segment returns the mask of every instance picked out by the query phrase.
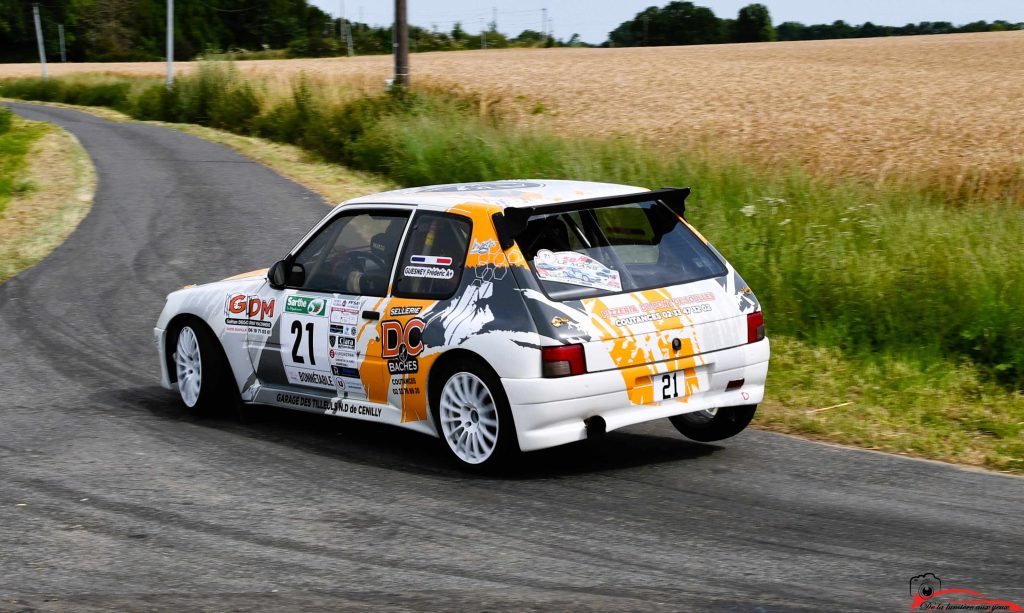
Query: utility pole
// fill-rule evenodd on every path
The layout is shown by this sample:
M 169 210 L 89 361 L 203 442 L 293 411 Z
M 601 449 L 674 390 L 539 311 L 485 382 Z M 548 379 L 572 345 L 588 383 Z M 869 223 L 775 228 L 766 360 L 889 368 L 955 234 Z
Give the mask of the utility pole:
M 59 43 L 60 47 L 61 62 L 66 64 L 66 54 L 64 33 L 64 29 L 63 24 L 58 24 Z
M 353 57 L 354 52 L 351 28 L 346 16 L 344 0 L 340 0 L 340 10 L 339 35 L 343 37 L 346 43 L 348 55 L 348 57 Z
M 484 50 L 486 49 L 486 29 L 485 29 L 481 31 L 480 39 L 481 37 L 481 49 Z
M 547 9 L 542 7 L 542 32 L 541 30 L 542 37 L 546 42 L 547 34 Z
M 409 48 L 407 14 L 407 0 L 395 0 L 395 17 L 394 32 L 395 38 L 394 47 L 395 61 L 393 87 L 405 88 L 409 87 Z
M 497 8 L 492 6 L 492 19 L 491 26 L 495 33 L 498 29 L 497 16 Z
M 33 3 L 33 10 L 34 22 L 41 67 L 41 77 L 44 82 L 48 79 L 47 66 L 43 40 L 41 26 L 39 7 L 38 3 Z
M 173 70 L 174 38 L 174 0 L 167 0 L 167 15 L 166 38 L 166 86 L 168 89 L 172 88 L 174 79 Z

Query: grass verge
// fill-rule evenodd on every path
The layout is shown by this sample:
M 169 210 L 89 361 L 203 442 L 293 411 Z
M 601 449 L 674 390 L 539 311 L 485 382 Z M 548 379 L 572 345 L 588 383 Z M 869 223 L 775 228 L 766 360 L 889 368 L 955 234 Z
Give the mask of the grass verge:
M 759 428 L 804 436 L 812 439 L 911 456 L 982 467 L 1010 473 L 1024 474 L 1024 394 L 1012 392 L 980 376 L 976 369 L 952 361 L 918 360 L 899 355 L 847 356 L 838 350 L 813 346 L 792 337 L 772 336 L 772 359 L 766 396 L 753 423 Z
M 234 147 L 333 199 L 389 187 L 390 180 L 404 185 L 519 177 L 592 179 L 652 186 L 689 184 L 697 187 L 688 215 L 745 275 L 764 303 L 775 347 L 768 396 L 756 423 L 761 427 L 852 445 L 1024 473 L 1024 335 L 1024 259 L 1018 256 L 1024 236 L 1024 209 L 1000 202 L 945 203 L 932 194 L 891 187 L 825 183 L 796 170 L 765 172 L 697 151 L 670 157 L 626 140 L 563 139 L 544 132 L 511 129 L 499 118 L 482 115 L 473 101 L 451 99 L 443 95 L 367 98 L 337 108 L 317 102 L 317 95 L 300 79 L 289 102 L 248 105 L 238 121 L 228 120 L 239 104 L 229 93 L 240 91 L 227 75 L 218 84 L 192 84 L 177 94 L 157 93 L 170 114 L 290 144 L 283 145 L 194 126 L 174 126 Z M 349 191 L 336 180 L 350 172 L 332 161 L 376 173 L 355 175 L 366 182 Z M 119 103 L 130 110 L 142 97 Z M 205 87 L 222 93 L 195 94 Z M 204 109 L 195 101 L 207 95 Z
M 50 124 L 29 121 L 13 116 L 10 120 L 10 130 L 0 136 L 0 253 L 0 283 L 35 264 L 63 242 L 88 212 L 95 188 L 95 173 L 87 154 L 75 138 L 68 133 Z M 0 114 L 10 113 L 3 108 Z

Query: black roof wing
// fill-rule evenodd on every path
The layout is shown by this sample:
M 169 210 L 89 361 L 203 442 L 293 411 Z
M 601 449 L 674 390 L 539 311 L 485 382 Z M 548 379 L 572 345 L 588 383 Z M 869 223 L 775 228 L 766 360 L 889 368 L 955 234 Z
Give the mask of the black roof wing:
M 625 195 L 576 200 L 523 207 L 510 207 L 492 216 L 502 250 L 510 249 L 518 235 L 525 229 L 530 216 L 552 214 L 583 209 L 601 208 L 657 200 L 661 200 L 681 217 L 685 215 L 685 201 L 691 192 L 691 188 L 663 188 L 658 190 L 648 191 Z

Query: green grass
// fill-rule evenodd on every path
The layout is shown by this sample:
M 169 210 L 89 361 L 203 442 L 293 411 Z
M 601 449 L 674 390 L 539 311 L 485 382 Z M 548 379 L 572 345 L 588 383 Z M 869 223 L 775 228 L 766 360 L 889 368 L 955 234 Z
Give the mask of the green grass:
M 1017 470 L 1021 467 L 1024 373 L 1024 208 L 999 201 L 950 202 L 934 191 L 833 181 L 792 168 L 772 172 L 701 150 L 666 153 L 629 139 L 564 138 L 543 130 L 511 125 L 500 117 L 483 114 L 479 102 L 431 90 L 401 95 L 363 96 L 343 105 L 328 104 L 304 78 L 295 81 L 291 98 L 270 102 L 259 85 L 244 81 L 229 65 L 206 65 L 168 91 L 157 81 L 90 77 L 61 81 L 16 80 L 0 84 L 0 95 L 81 104 L 94 99 L 137 118 L 193 123 L 295 145 L 326 161 L 372 172 L 404 186 L 508 178 L 573 178 L 660 187 L 693 186 L 687 216 L 744 275 L 764 304 L 769 332 L 780 340 L 772 370 L 774 395 L 762 423 L 839 441 Z M 854 408 L 805 415 L 803 408 L 843 403 L 817 397 L 823 389 L 829 398 L 856 397 Z
M 2 214 L 7 205 L 13 197 L 22 195 L 32 190 L 32 184 L 23 177 L 27 155 L 33 144 L 46 133 L 46 125 L 14 121 L 10 111 L 0 108 L 0 214 Z
M 834 349 L 818 347 L 787 337 L 772 337 L 772 357 L 767 397 L 759 409 L 755 424 L 764 428 L 801 435 L 820 440 L 938 460 L 982 466 L 1008 472 L 1024 473 L 1024 394 L 1007 392 L 1005 388 L 981 377 L 975 368 L 953 362 L 933 359 L 917 360 L 899 355 L 884 354 L 851 358 Z

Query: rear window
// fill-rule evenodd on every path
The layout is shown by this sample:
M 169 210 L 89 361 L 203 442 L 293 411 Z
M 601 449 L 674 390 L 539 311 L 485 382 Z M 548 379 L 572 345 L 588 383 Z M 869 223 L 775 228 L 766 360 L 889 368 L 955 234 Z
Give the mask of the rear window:
M 531 216 L 525 229 L 517 237 L 516 241 L 546 294 L 551 298 L 559 300 L 586 298 L 681 284 L 727 274 L 724 265 L 712 252 L 669 208 L 658 200 L 609 207 Z

